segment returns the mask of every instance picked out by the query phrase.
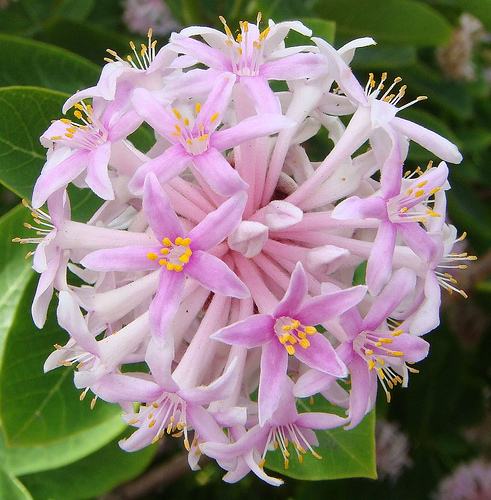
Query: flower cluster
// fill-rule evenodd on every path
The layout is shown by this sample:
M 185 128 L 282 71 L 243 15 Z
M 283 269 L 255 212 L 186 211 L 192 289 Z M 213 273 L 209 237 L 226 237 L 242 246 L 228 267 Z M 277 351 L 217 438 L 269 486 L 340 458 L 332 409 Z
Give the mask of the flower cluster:
M 337 50 L 320 38 L 312 38 L 313 44 L 286 48 L 285 39 L 291 29 L 309 38 L 311 31 L 298 21 L 262 24 L 260 14 L 255 24 L 243 21 L 234 35 L 223 18 L 224 32 L 205 27 L 190 27 L 172 35 L 168 44 L 158 50 L 150 30 L 147 45 L 130 44 L 132 54 L 124 58 L 112 50 L 97 85 L 72 95 L 63 108 L 74 116 L 55 121 L 41 137 L 48 159 L 35 185 L 31 205 L 37 236 L 18 241 L 37 244 L 32 267 L 41 275 L 31 310 L 35 324 L 42 328 L 54 290 L 58 291 L 57 321 L 69 335 L 68 343 L 57 347 L 46 361 L 45 371 L 74 364 L 74 385 L 87 394 L 121 406 L 126 422 L 136 430 L 120 446 L 127 451 L 138 450 L 167 436 L 183 437 L 191 468 L 197 468 L 200 453 L 216 459 L 231 483 L 252 472 L 272 485 L 282 484 L 264 471 L 268 450 L 279 448 L 287 468 L 293 453 L 301 463 L 306 452 L 318 458 L 315 430 L 357 426 L 374 405 L 379 386 L 389 399 L 395 385 L 407 386 L 414 364 L 427 356 L 429 345 L 422 337 L 439 323 L 440 288 L 463 295 L 450 271 L 475 258 L 452 250 L 458 239 L 455 228 L 445 223 L 445 191 L 449 188 L 446 162 L 459 163 L 462 157 L 454 144 L 397 114 L 424 97 L 405 102 L 406 89 L 399 78 L 369 76 L 367 85 L 360 85 L 348 66 L 357 48 L 374 44 L 372 38 L 357 39 Z M 72 221 L 66 187 L 71 183 L 91 190 L 103 203 L 87 223 Z M 410 141 L 419 143 L 442 161 L 409 171 L 404 166 Z M 332 412 L 297 412 L 296 400 L 316 395 L 332 403 Z M 143 152 L 135 146 L 135 131 L 152 129 L 154 145 Z M 318 162 L 314 137 L 324 128 L 332 141 Z M 353 282 L 366 265 L 366 285 Z M 285 91 L 273 91 L 269 80 L 283 82 Z

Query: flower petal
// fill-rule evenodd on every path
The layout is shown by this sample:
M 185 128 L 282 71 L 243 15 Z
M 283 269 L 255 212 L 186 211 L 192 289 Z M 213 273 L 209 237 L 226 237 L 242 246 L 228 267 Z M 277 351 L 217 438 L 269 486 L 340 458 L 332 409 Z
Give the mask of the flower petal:
M 250 296 L 249 290 L 229 267 L 221 260 L 214 256 L 200 250 L 193 252 L 189 263 L 185 265 L 184 270 L 185 274 L 196 280 L 204 287 L 218 294 L 239 298 L 246 298 Z
M 99 250 L 90 253 L 82 259 L 81 264 L 85 267 L 97 271 L 121 271 L 152 270 L 158 267 L 155 261 L 149 259 L 147 256 L 148 252 L 159 253 L 160 247 L 128 246 L 119 248 Z
M 231 196 L 239 191 L 248 189 L 248 185 L 243 181 L 238 173 L 216 149 L 212 147 L 205 152 L 199 155 L 192 157 L 192 161 L 195 168 L 202 176 L 212 189 L 217 193 L 223 196 Z
M 347 419 L 336 415 L 332 414 L 317 412 L 309 412 L 300 414 L 295 423 L 300 426 L 310 429 L 332 429 L 340 426 L 347 423 Z
M 234 231 L 240 223 L 247 199 L 247 195 L 243 192 L 239 192 L 221 205 L 214 211 L 209 213 L 203 220 L 188 233 L 189 238 L 191 238 L 191 248 L 194 250 L 207 250 L 216 246 Z
M 365 286 L 360 285 L 346 289 L 324 294 L 306 301 L 297 312 L 296 317 L 301 322 L 306 325 L 316 325 L 328 320 L 339 316 L 359 303 L 364 298 L 367 290 Z
M 141 195 L 143 191 L 145 178 L 149 172 L 153 172 L 162 183 L 164 183 L 181 173 L 189 162 L 191 158 L 185 152 L 181 145 L 176 145 L 170 147 L 162 154 L 155 158 L 150 160 L 142 165 L 136 172 L 128 184 L 128 189 L 136 195 Z
M 262 349 L 260 378 L 258 398 L 259 416 L 259 424 L 262 426 L 272 417 L 280 402 L 281 390 L 283 383 L 283 379 L 287 376 L 288 354 L 281 344 L 274 340 L 263 345 Z
M 274 334 L 273 329 L 275 320 L 271 315 L 263 314 L 255 314 L 243 320 L 223 328 L 213 334 L 210 338 L 232 345 L 241 345 L 248 348 L 256 347 L 274 339 Z
M 255 105 L 255 108 L 258 114 L 265 114 L 270 113 L 278 115 L 281 114 L 281 106 L 278 98 L 274 93 L 269 84 L 262 76 L 246 76 L 240 78 L 240 84 L 246 89 Z
M 210 143 L 213 147 L 220 151 L 226 150 L 231 148 L 251 139 L 253 139 L 274 134 L 294 124 L 290 119 L 280 114 L 270 113 L 263 113 L 263 114 L 252 116 L 243 120 L 236 125 L 224 130 L 220 130 L 216 132 L 211 136 Z
M 266 62 L 260 66 L 260 75 L 268 80 L 286 80 L 288 81 L 309 78 L 316 78 L 327 72 L 327 69 L 324 61 L 318 54 L 306 53 L 300 53 Z
M 374 241 L 367 265 L 366 278 L 366 282 L 370 293 L 377 295 L 390 277 L 392 270 L 392 263 L 396 240 L 397 230 L 395 225 L 388 221 L 382 221 L 379 226 L 378 232 Z
M 97 148 L 88 155 L 87 175 L 85 181 L 90 188 L 96 195 L 105 200 L 114 200 L 114 192 L 108 173 L 108 166 L 111 153 L 111 145 L 108 141 Z
M 375 371 L 369 371 L 366 363 L 360 356 L 355 356 L 349 366 L 351 377 L 351 387 L 349 412 L 350 424 L 344 428 L 348 430 L 357 426 L 371 409 L 375 401 L 377 386 L 377 379 Z
M 339 378 L 347 376 L 348 372 L 346 366 L 338 356 L 336 352 L 328 340 L 320 332 L 309 337 L 310 347 L 304 349 L 300 346 L 296 346 L 295 357 L 305 364 L 309 367 Z
M 159 283 L 159 287 L 149 309 L 152 334 L 158 337 L 165 336 L 167 328 L 175 316 L 179 307 L 184 287 L 184 277 L 182 273 L 167 270 L 162 268 Z
M 296 317 L 296 313 L 307 295 L 308 289 L 308 282 L 306 273 L 301 262 L 297 262 L 294 270 L 292 273 L 287 291 L 275 310 L 275 316 L 278 317 L 285 316 Z
M 150 226 L 156 238 L 160 241 L 164 238 L 167 237 L 173 240 L 177 237 L 183 235 L 183 229 L 174 210 L 172 209 L 167 196 L 161 186 L 154 173 L 150 172 L 145 179 L 143 201 L 143 208 L 148 220 Z

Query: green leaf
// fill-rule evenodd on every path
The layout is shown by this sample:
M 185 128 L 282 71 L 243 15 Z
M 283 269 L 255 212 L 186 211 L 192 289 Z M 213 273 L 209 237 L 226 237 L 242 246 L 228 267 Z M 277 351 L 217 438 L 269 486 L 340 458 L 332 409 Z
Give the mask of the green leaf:
M 319 442 L 319 447 L 315 448 L 316 452 L 321 455 L 323 459 L 317 459 L 307 451 L 302 464 L 297 461 L 294 452 L 290 450 L 291 454 L 289 468 L 285 470 L 282 456 L 279 450 L 267 454 L 265 467 L 292 478 L 306 480 L 325 480 L 357 477 L 376 478 L 375 447 L 374 429 L 375 423 L 375 412 L 373 411 L 353 430 L 347 431 L 341 428 L 316 432 Z M 316 397 L 313 405 L 309 405 L 307 401 L 301 400 L 298 404 L 299 409 L 306 412 L 332 412 L 332 406 L 322 398 Z
M 21 85 L 28 85 L 44 87 L 54 90 L 71 93 L 94 84 L 97 80 L 100 70 L 96 65 L 82 58 L 63 49 L 43 43 L 7 35 L 0 34 L 0 60 L 10 62 L 3 65 L 0 75 L 0 86 Z M 15 58 L 11 57 L 15 53 Z
M 16 312 L 17 305 L 29 282 L 32 276 L 30 262 L 25 259 L 26 248 L 18 244 L 12 244 L 11 239 L 17 236 L 23 236 L 27 234 L 27 230 L 21 225 L 27 220 L 28 212 L 21 206 L 12 210 L 0 219 L 0 233 L 3 237 L 0 241 L 0 285 L 2 292 L 0 300 L 0 369 L 2 362 L 2 355 L 7 335 L 12 326 Z
M 461 7 L 463 11 L 471 14 L 478 18 L 483 24 L 485 28 L 489 31 L 491 30 L 491 0 L 457 0 L 457 4 Z
M 13 447 L 1 442 L 0 434 L 0 464 L 12 474 L 18 475 L 34 473 L 53 469 L 70 464 L 91 454 L 107 444 L 121 433 L 126 427 L 119 414 L 99 424 L 60 441 L 49 444 L 43 444 L 38 446 L 20 447 Z
M 56 20 L 45 28 L 37 37 L 46 42 L 62 47 L 80 55 L 98 64 L 102 64 L 105 56 L 107 56 L 106 49 L 110 48 L 116 51 L 123 57 L 131 52 L 128 44 L 129 38 L 101 28 L 96 25 L 61 19 Z M 138 47 L 140 41 L 137 36 L 134 40 Z
M 33 186 L 45 161 L 45 148 L 40 145 L 38 137 L 49 127 L 50 121 L 60 116 L 62 104 L 68 96 L 60 92 L 34 87 L 6 87 L 0 89 L 0 116 L 8 118 L 0 119 L 0 183 L 21 197 L 30 198 Z M 69 191 L 74 219 L 85 220 L 91 215 L 100 204 L 100 200 L 87 189 L 81 190 L 71 188 Z
M 96 497 L 110 490 L 116 486 L 137 476 L 148 466 L 156 451 L 156 446 L 148 447 L 141 451 L 133 453 L 123 452 L 116 442 L 112 442 L 97 452 L 73 464 L 51 471 L 21 477 L 22 481 L 30 491 L 35 494 L 36 499 L 42 500 L 55 499 L 71 500 Z
M 336 22 L 337 35 L 343 37 L 372 36 L 379 42 L 383 41 L 387 42 L 420 46 L 433 46 L 443 44 L 450 38 L 452 31 L 451 26 L 444 17 L 431 7 L 420 2 L 405 0 L 318 0 L 316 11 L 321 18 L 325 16 Z
M 357 49 L 356 54 L 351 65 L 355 69 L 369 71 L 369 72 L 377 70 L 384 71 L 406 67 L 413 65 L 417 59 L 417 53 L 415 48 L 410 46 L 403 46 L 384 43 L 383 44 L 374 46 L 364 47 Z
M 0 468 L 0 498 L 7 500 L 32 500 L 32 497 L 28 491 L 22 483 L 16 478 L 8 473 L 4 470 Z
M 99 401 L 91 412 L 89 401 L 80 401 L 72 382 L 73 369 L 62 367 L 45 374 L 43 372 L 44 361 L 53 350 L 53 344 L 64 344 L 68 335 L 60 329 L 57 323 L 54 307 L 51 308 L 45 327 L 40 333 L 33 324 L 29 313 L 36 282 L 32 279 L 19 301 L 14 319 L 5 341 L 3 361 L 0 371 L 0 413 L 6 440 L 9 446 L 33 446 L 57 442 L 101 424 L 118 414 L 118 409 L 114 406 Z

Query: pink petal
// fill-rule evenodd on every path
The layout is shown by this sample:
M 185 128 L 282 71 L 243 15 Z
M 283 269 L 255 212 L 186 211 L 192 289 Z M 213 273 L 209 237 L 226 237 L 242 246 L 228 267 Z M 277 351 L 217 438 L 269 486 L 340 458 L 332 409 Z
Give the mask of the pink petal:
M 336 415 L 326 413 L 316 412 L 309 412 L 300 414 L 295 423 L 300 426 L 309 429 L 332 429 L 344 425 L 347 421 L 347 419 Z
M 326 390 L 336 381 L 336 377 L 327 374 L 314 369 L 309 369 L 299 377 L 295 384 L 293 391 L 294 396 L 298 398 L 303 398 L 311 396 Z
M 230 101 L 236 78 L 233 73 L 225 73 L 216 79 L 213 87 L 195 120 L 195 127 L 196 129 L 198 124 L 203 124 L 206 130 L 214 130 L 219 124 L 221 122 L 221 118 Z M 219 117 L 211 122 L 211 117 L 217 113 Z
M 332 376 L 340 378 L 347 376 L 348 372 L 345 365 L 338 356 L 330 343 L 320 332 L 308 338 L 311 346 L 305 349 L 300 346 L 295 346 L 295 357 L 311 368 L 315 369 Z
M 229 59 L 219 50 L 213 48 L 202 42 L 189 38 L 178 35 L 173 35 L 171 39 L 171 44 L 174 45 L 184 53 L 193 57 L 193 58 L 211 68 L 223 71 L 231 71 L 231 65 Z
M 42 273 L 39 279 L 34 298 L 32 303 L 31 310 L 32 317 L 35 324 L 38 328 L 42 328 L 45 324 L 49 305 L 52 297 L 54 287 L 54 283 L 60 264 L 61 256 L 58 252 L 53 258 L 48 261 L 46 269 Z
M 346 430 L 356 427 L 363 419 L 367 413 L 371 410 L 371 406 L 375 403 L 375 399 L 377 387 L 377 379 L 375 371 L 369 371 L 366 363 L 360 356 L 355 356 L 349 367 L 351 378 L 350 406 L 349 411 L 350 424 L 346 426 Z
M 460 163 L 462 160 L 462 156 L 457 147 L 457 146 L 452 143 L 438 134 L 422 126 L 405 119 L 397 117 L 394 117 L 391 123 L 398 131 L 423 147 L 445 161 L 456 164 Z
M 359 303 L 363 299 L 366 294 L 366 287 L 360 285 L 347 289 L 324 294 L 306 301 L 301 307 L 296 314 L 296 319 L 306 325 L 316 325 L 328 320 L 339 316 Z
M 143 208 L 148 220 L 150 226 L 156 238 L 160 241 L 164 238 L 167 237 L 173 240 L 177 237 L 183 235 L 183 230 L 176 214 L 170 204 L 168 198 L 154 174 L 150 172 L 145 179 L 143 201 Z
M 293 122 L 288 118 L 280 114 L 270 113 L 259 114 L 245 119 L 236 125 L 227 129 L 217 131 L 211 136 L 210 143 L 213 147 L 220 151 L 229 149 L 251 139 L 262 137 L 274 134 L 285 128 L 292 126 Z
M 415 290 L 416 282 L 416 277 L 413 271 L 406 268 L 402 268 L 394 272 L 389 282 L 382 291 L 375 299 L 369 311 L 363 321 L 363 329 L 372 330 L 379 328 L 382 323 L 397 307 L 408 294 Z
M 259 422 L 262 427 L 272 416 L 279 405 L 284 376 L 286 377 L 288 361 L 288 354 L 282 345 L 275 340 L 263 345 L 262 350 L 258 399 L 259 415 Z
M 157 400 L 163 390 L 154 382 L 137 377 L 131 376 L 131 374 L 108 374 L 100 379 L 97 383 L 91 386 L 91 390 L 99 397 L 103 400 L 111 403 L 130 402 L 151 402 Z
M 158 337 L 162 337 L 166 335 L 168 327 L 173 320 L 179 307 L 184 287 L 184 277 L 182 273 L 167 270 L 162 268 L 159 282 L 159 286 L 156 294 L 150 305 L 149 311 L 152 334 Z
M 117 119 L 115 123 L 112 123 L 109 130 L 108 139 L 109 142 L 119 142 L 117 141 L 127 138 L 131 134 L 137 130 L 142 123 L 143 120 L 140 114 L 135 111 L 129 111 L 122 116 Z
M 275 317 L 287 316 L 291 317 L 295 315 L 306 296 L 308 291 L 308 282 L 307 277 L 301 262 L 297 262 L 294 270 L 292 273 L 287 291 L 275 310 Z
M 246 298 L 250 296 L 249 290 L 229 267 L 221 260 L 214 256 L 200 250 L 194 251 L 188 264 L 185 265 L 184 270 L 185 274 L 196 280 L 204 287 L 218 294 L 239 298 Z
M 281 106 L 278 98 L 274 93 L 266 79 L 261 76 L 247 76 L 239 78 L 241 85 L 245 87 L 255 105 L 255 108 L 258 114 L 273 114 L 277 115 L 281 114 Z
M 191 239 L 191 248 L 194 250 L 207 250 L 216 246 L 232 233 L 240 223 L 247 199 L 247 195 L 243 192 L 239 192 L 221 205 L 214 211 L 209 213 L 197 226 L 190 231 L 188 235 Z
M 382 221 L 379 226 L 378 232 L 374 241 L 367 265 L 366 280 L 370 293 L 377 295 L 390 277 L 392 270 L 392 262 L 397 232 L 396 226 L 388 221 Z
M 97 148 L 89 154 L 88 158 L 87 175 L 85 180 L 87 184 L 96 195 L 105 200 L 114 200 L 114 192 L 108 173 L 108 165 L 111 154 L 111 144 L 107 142 Z
M 386 202 L 383 198 L 376 196 L 361 199 L 357 196 L 353 196 L 344 200 L 335 207 L 332 213 L 333 218 L 342 220 L 374 218 L 379 219 L 387 219 L 387 214 Z
M 416 363 L 427 357 L 430 347 L 429 343 L 422 338 L 417 336 L 405 333 L 394 338 L 390 348 L 404 353 L 404 361 L 411 363 Z
M 439 250 L 438 244 L 431 237 L 418 223 L 402 223 L 397 225 L 398 230 L 406 243 L 413 251 L 417 255 L 422 259 L 428 262 L 434 260 Z
M 98 344 L 93 334 L 89 330 L 86 322 L 77 303 L 70 292 L 61 290 L 59 294 L 59 302 L 57 310 L 57 317 L 59 325 L 69 333 L 71 337 L 75 340 L 80 347 L 94 354 L 98 353 Z
M 286 80 L 288 81 L 309 78 L 315 78 L 327 72 L 326 64 L 318 54 L 306 53 L 300 53 L 267 62 L 261 65 L 260 70 L 260 75 L 269 80 Z
M 166 391 L 174 392 L 180 389 L 171 376 L 172 362 L 175 354 L 174 347 L 174 340 L 171 335 L 159 336 L 153 335 L 148 344 L 145 355 L 145 361 L 149 368 L 153 378 L 158 384 L 160 388 Z
M 209 148 L 207 151 L 199 155 L 192 157 L 193 164 L 195 168 L 202 176 L 211 188 L 217 193 L 223 196 L 231 196 L 239 191 L 247 189 L 248 185 L 243 181 L 238 173 L 215 148 Z
M 131 102 L 134 108 L 143 119 L 162 136 L 173 143 L 176 142 L 176 137 L 173 135 L 175 131 L 174 124 L 176 123 L 176 119 L 172 113 L 162 103 L 158 101 L 150 91 L 143 88 L 136 88 L 132 94 L 131 98 Z
M 164 153 L 153 159 L 143 164 L 136 172 L 128 184 L 128 189 L 133 193 L 137 195 L 142 195 L 145 178 L 150 171 L 155 174 L 162 184 L 163 184 L 181 173 L 190 161 L 190 156 L 184 150 L 181 145 L 175 145 L 169 147 Z
M 152 270 L 158 268 L 158 264 L 154 261 L 150 260 L 146 255 L 150 252 L 158 253 L 161 247 L 128 246 L 119 248 L 99 250 L 92 252 L 82 259 L 81 264 L 85 267 L 92 270 L 108 272 L 109 271 L 123 271 Z
M 33 208 L 38 208 L 42 206 L 50 195 L 62 188 L 64 188 L 87 167 L 89 152 L 84 150 L 78 150 L 57 165 L 52 166 L 49 170 L 43 170 L 37 180 L 33 189 L 32 204 Z
M 221 329 L 212 335 L 211 338 L 232 345 L 241 345 L 248 348 L 256 347 L 274 339 L 274 334 L 273 329 L 275 320 L 271 315 L 261 314 L 255 314 L 243 320 Z

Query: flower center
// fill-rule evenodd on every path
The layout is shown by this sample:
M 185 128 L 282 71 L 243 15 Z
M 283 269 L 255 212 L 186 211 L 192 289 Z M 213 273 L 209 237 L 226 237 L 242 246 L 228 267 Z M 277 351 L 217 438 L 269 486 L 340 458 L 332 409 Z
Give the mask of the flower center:
M 290 457 L 289 446 L 291 444 L 297 456 L 299 463 L 303 463 L 303 455 L 309 450 L 315 458 L 319 459 L 323 458 L 319 454 L 314 451 L 311 445 L 302 433 L 297 425 L 293 424 L 287 424 L 289 425 L 284 425 L 272 427 L 269 433 L 259 466 L 264 467 L 266 461 L 265 457 L 269 449 L 280 449 L 283 457 L 285 470 L 289 468 L 289 461 Z
M 56 142 L 62 141 L 64 142 L 68 141 L 70 147 L 92 150 L 104 143 L 107 139 L 107 133 L 101 123 L 94 116 L 92 106 L 82 101 L 74 105 L 75 109 L 74 114 L 75 117 L 83 123 L 75 122 L 66 118 L 59 119 L 66 126 L 64 135 L 53 136 L 49 139 Z
M 190 247 L 191 239 L 189 238 L 176 237 L 173 243 L 168 237 L 162 239 L 163 246 L 160 250 L 158 255 L 156 252 L 150 252 L 147 254 L 147 258 L 152 261 L 158 261 L 159 266 L 165 266 L 168 271 L 182 272 L 183 268 L 188 262 L 193 252 Z
M 192 124 L 188 118 L 183 116 L 179 110 L 174 107 L 172 111 L 176 119 L 174 126 L 175 130 L 173 134 L 179 141 L 186 151 L 193 156 L 198 155 L 206 151 L 209 146 L 210 132 L 209 127 L 215 127 L 220 113 L 213 113 L 208 120 L 211 125 L 205 125 L 205 123 L 199 119 L 199 114 L 201 110 L 201 104 L 196 102 L 195 109 L 195 118 Z
M 369 73 L 369 77 L 365 89 L 366 96 L 371 100 L 377 99 L 383 102 L 396 106 L 405 95 L 407 89 L 407 85 L 402 85 L 397 92 L 394 90 L 403 79 L 400 77 L 396 77 L 393 82 L 385 91 L 382 96 L 380 96 L 381 92 L 385 87 L 385 82 L 388 76 L 387 72 L 383 72 L 379 84 L 376 80 L 373 73 Z M 413 105 L 417 102 L 427 99 L 427 96 L 418 96 L 416 99 L 398 108 L 399 111 Z
M 220 20 L 224 26 L 224 30 L 227 36 L 226 44 L 229 49 L 229 55 L 234 73 L 240 76 L 256 76 L 263 61 L 264 41 L 267 37 L 271 28 L 267 27 L 261 33 L 259 26 L 262 16 L 259 11 L 257 18 L 257 24 L 252 26 L 246 21 L 239 21 L 240 32 L 235 39 L 224 18 L 220 15 Z
M 298 320 L 287 317 L 281 317 L 275 321 L 274 330 L 280 343 L 284 346 L 289 355 L 295 355 L 295 346 L 298 345 L 305 349 L 310 347 L 310 342 L 307 337 L 312 336 L 317 333 L 317 329 L 313 326 L 307 325 L 302 325 Z
M 153 31 L 150 27 L 147 34 L 148 40 L 148 44 L 140 44 L 140 49 L 137 48 L 133 41 L 128 42 L 133 54 L 127 55 L 125 59 L 121 58 L 117 52 L 111 49 L 106 49 L 107 52 L 112 58 L 107 57 L 103 59 L 109 63 L 113 63 L 117 61 L 129 64 L 133 69 L 146 71 L 155 58 L 156 54 L 156 50 L 157 40 L 152 40 Z
M 367 331 L 360 333 L 353 342 L 353 348 L 366 362 L 370 371 L 375 370 L 386 395 L 388 403 L 391 399 L 389 390 L 393 389 L 398 384 L 403 384 L 403 379 L 400 374 L 395 371 L 394 367 L 390 366 L 391 363 L 404 368 L 409 369 L 402 359 L 404 352 L 390 349 L 388 345 L 392 344 L 393 338 L 405 333 L 400 329 L 384 332 L 373 332 Z
M 128 420 L 128 424 L 140 427 L 145 426 L 150 429 L 154 429 L 155 433 L 152 444 L 163 438 L 166 434 L 173 437 L 178 438 L 184 435 L 184 446 L 189 452 L 190 448 L 188 437 L 188 429 L 186 417 L 186 402 L 176 394 L 172 393 L 164 393 L 159 399 L 150 404 L 142 404 L 139 408 L 138 412 L 133 414 L 131 418 Z

